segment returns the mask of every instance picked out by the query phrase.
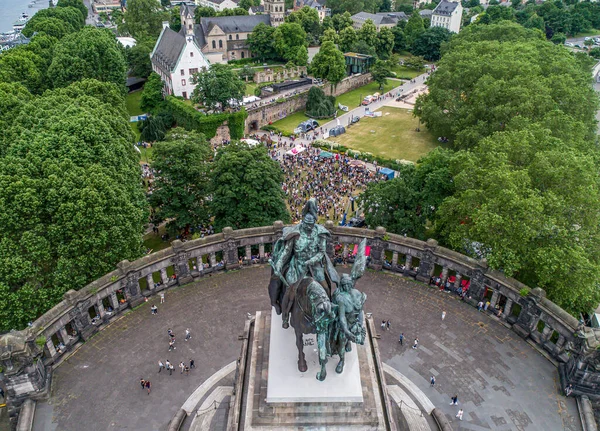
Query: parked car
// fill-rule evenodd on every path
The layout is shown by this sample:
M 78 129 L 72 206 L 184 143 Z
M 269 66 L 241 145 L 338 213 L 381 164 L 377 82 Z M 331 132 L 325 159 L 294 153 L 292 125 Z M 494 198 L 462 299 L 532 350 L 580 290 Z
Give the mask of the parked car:
M 297 128 L 294 131 L 295 134 L 304 133 L 316 129 L 319 125 L 317 121 L 313 119 L 309 119 L 299 124 Z
M 350 124 L 354 124 L 358 122 L 359 122 L 360 118 L 361 117 L 355 116 L 353 116 L 350 121 L 352 123 Z
M 574 47 L 574 44 L 570 42 L 565 42 L 564 44 L 565 46 Z
M 339 109 L 345 112 L 348 112 L 348 106 L 340 104 L 339 102 L 338 104 L 338 109 Z
M 362 102 L 362 105 L 367 105 L 371 104 L 374 100 L 373 96 L 369 95 L 365 97 Z

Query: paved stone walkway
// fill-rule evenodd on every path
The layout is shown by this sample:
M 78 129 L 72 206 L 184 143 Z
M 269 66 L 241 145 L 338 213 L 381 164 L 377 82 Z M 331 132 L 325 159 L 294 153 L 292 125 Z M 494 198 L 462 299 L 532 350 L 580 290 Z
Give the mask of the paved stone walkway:
M 265 267 L 255 267 L 204 278 L 195 283 L 167 292 L 164 305 L 152 300 L 122 318 L 95 336 L 55 371 L 50 402 L 40 404 L 34 430 L 165 430 L 171 418 L 197 386 L 217 370 L 238 357 L 241 344 L 238 340 L 248 312 L 268 309 L 267 283 L 270 271 Z M 368 271 L 356 286 L 367 293 L 366 312 L 372 312 L 375 321 L 391 319 L 391 331 L 383 333 L 381 339 L 382 359 L 414 381 L 454 422 L 456 430 L 580 430 L 575 401 L 558 395 L 556 369 L 530 346 L 498 322 L 446 294 L 395 275 Z M 458 409 L 449 405 L 450 398 L 455 392 L 465 413 L 463 423 L 453 419 Z M 178 363 L 194 358 L 198 367 L 187 376 L 179 374 Z M 177 367 L 172 376 L 158 370 L 157 359 L 168 359 Z M 177 351 L 168 353 L 167 328 L 172 328 L 177 336 Z M 152 380 L 152 392 L 149 396 L 139 386 L 140 377 Z M 402 348 L 397 341 L 399 331 L 403 331 L 408 341 Z M 411 350 L 410 345 L 414 335 L 420 338 L 419 350 Z M 186 326 L 192 331 L 192 340 L 185 342 L 183 337 Z M 154 302 L 159 306 L 159 315 L 151 316 L 150 307 Z M 430 374 L 438 376 L 435 388 L 428 387 Z M 446 320 L 441 322 L 441 310 L 447 310 Z

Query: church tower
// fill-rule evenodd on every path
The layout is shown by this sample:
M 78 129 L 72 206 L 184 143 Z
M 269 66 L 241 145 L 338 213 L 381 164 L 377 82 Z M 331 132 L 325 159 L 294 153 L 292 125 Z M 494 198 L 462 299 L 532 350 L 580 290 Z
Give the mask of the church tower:
M 270 18 L 270 22 L 273 27 L 276 27 L 280 25 L 284 22 L 285 12 L 285 4 L 284 0 L 264 0 L 265 13 L 269 14 Z

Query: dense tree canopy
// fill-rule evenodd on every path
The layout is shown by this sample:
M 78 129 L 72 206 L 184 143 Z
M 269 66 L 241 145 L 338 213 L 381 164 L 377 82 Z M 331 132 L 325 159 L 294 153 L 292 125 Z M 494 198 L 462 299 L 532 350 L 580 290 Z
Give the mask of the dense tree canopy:
M 332 41 L 325 41 L 311 63 L 310 68 L 310 73 L 317 78 L 326 79 L 334 88 L 346 75 L 346 65 L 344 56 L 340 50 L 336 48 Z
M 293 12 L 285 18 L 285 22 L 300 24 L 312 43 L 316 43 L 318 41 L 322 31 L 319 16 L 317 10 L 308 6 L 304 6 L 299 10 Z
M 208 70 L 204 70 L 194 75 L 194 79 L 196 86 L 192 95 L 192 100 L 210 109 L 219 109 L 223 110 L 232 105 L 242 100 L 245 90 L 245 85 L 236 72 L 224 65 L 220 64 L 213 64 Z
M 335 97 L 331 96 L 326 96 L 322 89 L 318 86 L 314 86 L 309 89 L 306 107 L 306 114 L 313 118 L 320 118 L 333 116 L 336 110 Z
M 261 23 L 256 26 L 248 37 L 247 42 L 252 53 L 261 61 L 265 61 L 277 58 L 277 51 L 275 48 L 275 43 L 274 38 L 275 28 L 262 23 Z
M 113 269 L 120 260 L 137 258 L 141 252 L 141 232 L 147 215 L 145 198 L 140 185 L 140 173 L 137 156 L 132 145 L 133 136 L 129 127 L 123 97 L 113 84 L 90 81 L 83 81 L 66 88 L 48 92 L 19 105 L 13 102 L 11 115 L 14 119 L 0 136 L 0 265 L 0 331 L 23 327 L 61 300 L 67 290 L 81 288 L 91 281 Z M 22 90 L 0 86 L 2 94 L 22 94 Z
M 212 149 L 205 136 L 196 132 L 179 128 L 175 128 L 168 133 L 165 140 L 155 144 L 153 148 L 153 158 L 152 167 L 157 173 L 150 202 L 155 211 L 156 222 L 171 219 L 170 224 L 177 229 L 181 229 L 202 224 L 209 220 L 209 211 L 207 206 L 209 161 L 212 155 Z
M 212 192 L 211 210 L 214 217 L 214 225 L 218 231 L 227 226 L 237 229 L 269 225 L 278 220 L 289 222 L 289 216 L 281 187 L 283 180 L 283 174 L 278 163 L 270 158 L 265 147 L 261 146 L 250 148 L 245 143 L 233 143 L 219 149 L 214 161 L 211 174 Z
M 69 7 L 73 7 L 78 9 L 81 13 L 85 21 L 88 15 L 88 10 L 81 0 L 59 0 L 57 3 L 56 7 L 58 8 Z
M 127 0 L 127 9 L 124 15 L 125 26 L 130 35 L 137 39 L 140 39 L 148 37 L 156 39 L 159 35 L 162 29 L 162 21 L 168 21 L 168 14 L 161 10 L 161 6 L 159 2 L 155 0 Z
M 279 57 L 288 62 L 292 62 L 298 66 L 304 66 L 307 64 L 308 56 L 307 48 L 308 44 L 306 40 L 306 33 L 300 24 L 296 23 L 284 23 L 276 28 L 274 35 L 275 44 L 274 45 Z
M 30 37 L 35 32 L 44 32 L 52 36 L 59 38 L 79 30 L 85 25 L 85 18 L 81 11 L 74 7 L 58 7 L 39 10 L 27 23 L 22 32 L 25 36 Z
M 420 56 L 429 61 L 438 61 L 441 56 L 441 45 L 450 40 L 452 33 L 444 27 L 435 26 L 427 29 L 417 37 L 413 43 L 411 52 L 415 55 Z
M 64 87 L 75 81 L 87 78 L 92 78 L 112 83 L 124 88 L 127 66 L 121 49 L 113 33 L 107 29 L 98 29 L 91 27 L 86 27 L 77 33 L 69 35 L 60 40 L 55 47 L 53 59 L 48 71 L 49 78 L 55 87 Z

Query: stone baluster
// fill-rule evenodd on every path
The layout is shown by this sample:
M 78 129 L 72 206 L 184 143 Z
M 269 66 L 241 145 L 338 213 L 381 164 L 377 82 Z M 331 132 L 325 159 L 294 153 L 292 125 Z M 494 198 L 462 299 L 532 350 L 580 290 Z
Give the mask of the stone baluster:
M 259 243 L 259 255 L 261 262 L 263 261 L 265 254 L 265 245 L 261 243 L 260 245 Z
M 557 350 L 558 348 L 560 352 L 562 350 L 566 342 L 566 338 L 561 334 L 560 333 L 557 341 L 556 344 Z
M 344 257 L 348 255 L 348 245 L 346 242 L 343 247 L 343 255 Z
M 69 336 L 67 331 L 65 327 L 64 326 L 59 329 L 60 340 L 61 339 L 63 343 L 63 344 L 68 345 L 69 343 Z
M 498 301 L 499 297 L 499 292 L 496 290 L 494 290 L 492 296 L 491 301 L 490 299 L 490 304 L 489 308 L 494 309 Z
M 50 356 L 51 357 L 55 357 L 57 354 L 57 352 L 54 345 L 51 337 L 48 337 L 46 341 L 46 347 Z
M 251 263 L 251 259 L 252 255 L 251 254 L 251 245 L 246 245 L 245 247 L 245 251 L 247 262 L 247 263 Z
M 462 291 L 461 282 L 462 278 L 462 274 L 461 274 L 457 272 L 455 278 L 454 287 L 456 290 L 461 289 Z
M 540 342 L 543 343 L 544 343 L 549 340 L 553 332 L 553 328 L 549 325 L 546 323 L 541 335 L 541 339 Z
M 211 267 L 215 267 L 217 264 L 216 254 L 217 253 L 214 252 L 210 253 L 210 261 Z
M 118 299 L 118 298 L 115 292 L 114 292 L 110 294 L 110 299 L 113 309 L 114 310 L 118 310 L 120 305 Z
M 103 320 L 106 314 L 102 301 L 99 301 L 95 306 L 98 316 Z
M 161 282 L 162 284 L 167 285 L 169 280 L 168 279 L 166 268 L 161 268 L 160 270 Z
M 392 268 L 395 268 L 397 266 L 399 254 L 395 250 L 392 254 Z
M 448 273 L 449 271 L 448 267 L 443 267 L 442 270 L 441 278 L 442 282 L 442 285 L 444 285 L 448 277 Z
M 152 291 L 155 289 L 154 284 L 153 275 L 152 273 L 148 273 L 150 274 L 146 275 L 147 289 L 151 291 Z
M 513 303 L 512 299 L 508 298 L 507 299 L 504 309 L 502 317 L 505 319 L 506 319 L 510 316 L 512 309 Z
M 408 254 L 406 254 L 405 265 L 405 272 L 407 272 L 411 270 L 412 268 L 412 255 Z

